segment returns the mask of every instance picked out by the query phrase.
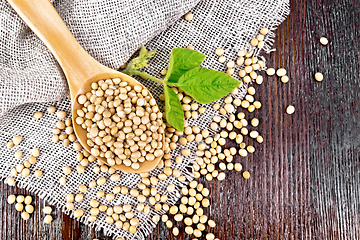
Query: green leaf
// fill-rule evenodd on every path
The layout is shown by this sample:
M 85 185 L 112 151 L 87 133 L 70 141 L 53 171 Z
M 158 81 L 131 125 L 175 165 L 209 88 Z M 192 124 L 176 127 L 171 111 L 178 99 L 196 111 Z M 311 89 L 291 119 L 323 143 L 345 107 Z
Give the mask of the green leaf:
M 143 58 L 148 52 L 145 46 L 143 44 L 142 46 L 139 54 L 139 58 Z
M 187 72 L 181 77 L 176 85 L 190 95 L 196 100 L 201 103 L 206 104 L 217 100 L 231 92 L 232 90 L 240 84 L 240 82 L 226 74 L 222 72 L 200 68 L 196 68 Z
M 128 64 L 126 68 L 123 72 L 128 74 L 132 74 L 132 71 L 143 68 L 149 66 L 148 64 L 148 60 L 154 56 L 156 52 L 156 49 L 150 52 L 147 51 L 144 45 L 143 45 L 140 51 L 139 56 L 131 60 L 129 64 Z
M 182 48 L 176 48 L 172 50 L 167 74 L 164 80 L 170 83 L 177 83 L 180 77 L 186 72 L 197 67 L 199 67 L 205 58 L 205 55 L 193 50 Z
M 183 132 L 184 128 L 184 113 L 179 99 L 176 93 L 171 89 L 168 86 L 164 85 L 165 103 L 166 119 L 168 123 L 178 130 L 182 132 Z

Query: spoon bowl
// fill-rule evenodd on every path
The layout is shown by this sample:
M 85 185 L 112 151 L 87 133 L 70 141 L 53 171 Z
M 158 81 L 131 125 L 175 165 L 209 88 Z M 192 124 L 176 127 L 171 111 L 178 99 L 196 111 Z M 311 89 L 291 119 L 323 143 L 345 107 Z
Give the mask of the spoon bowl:
M 78 140 L 85 149 L 89 152 L 91 152 L 91 147 L 87 143 L 88 138 L 87 137 L 87 131 L 77 124 L 75 120 L 77 115 L 76 111 L 82 108 L 82 105 L 77 102 L 76 100 L 79 96 L 91 91 L 91 84 L 100 80 L 103 80 L 115 78 L 119 78 L 123 81 L 127 82 L 129 86 L 133 87 L 136 85 L 141 85 L 145 90 L 146 88 L 144 86 L 133 78 L 127 75 L 117 71 L 108 68 L 108 71 L 100 73 L 92 78 L 87 80 L 83 86 L 79 90 L 79 91 L 70 95 L 75 95 L 71 98 L 72 100 L 71 109 L 73 126 L 75 134 Z M 140 168 L 135 170 L 132 168 L 123 164 L 119 165 L 113 165 L 114 168 L 127 172 L 132 173 L 136 172 L 137 173 L 148 172 L 155 168 L 161 159 L 163 157 L 158 157 L 151 161 L 147 161 L 140 163 Z M 97 159 L 106 164 L 107 164 L 106 158 L 99 157 L 98 155 Z M 165 137 L 163 133 L 162 143 L 163 145 L 163 150 L 164 152 L 165 141 Z M 153 97 L 149 91 L 149 93 L 151 98 Z
M 90 153 L 92 148 L 87 144 L 87 131 L 77 124 L 76 125 L 75 119 L 77 115 L 76 110 L 83 108 L 77 101 L 77 97 L 92 90 L 91 84 L 100 80 L 119 78 L 123 81 L 127 82 L 129 86 L 141 85 L 145 89 L 143 85 L 130 76 L 107 67 L 99 63 L 86 52 L 76 40 L 59 15 L 49 0 L 8 0 L 8 2 L 24 21 L 44 43 L 52 53 L 60 65 L 67 79 L 71 98 L 71 108 L 73 127 L 78 140 L 83 147 Z M 123 164 L 111 166 L 117 169 L 127 172 L 138 172 L 136 173 L 148 172 L 155 168 L 163 156 L 160 156 L 151 161 L 146 161 L 139 163 L 140 167 L 136 170 Z M 165 142 L 165 136 L 162 132 L 162 149 L 164 152 Z M 106 164 L 107 164 L 106 158 L 98 157 L 96 158 Z M 153 98 L 151 92 L 149 97 Z

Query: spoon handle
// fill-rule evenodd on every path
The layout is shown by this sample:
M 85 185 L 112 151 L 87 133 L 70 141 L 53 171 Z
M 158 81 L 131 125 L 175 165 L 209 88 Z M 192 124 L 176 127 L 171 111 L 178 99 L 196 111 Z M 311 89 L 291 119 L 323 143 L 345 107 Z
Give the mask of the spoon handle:
M 92 77 L 100 71 L 108 68 L 99 63 L 86 52 L 77 41 L 65 24 L 49 0 L 7 0 L 8 2 L 23 20 L 45 44 L 58 61 L 63 70 L 68 81 L 70 92 L 72 99 L 79 90 L 83 86 L 84 80 Z

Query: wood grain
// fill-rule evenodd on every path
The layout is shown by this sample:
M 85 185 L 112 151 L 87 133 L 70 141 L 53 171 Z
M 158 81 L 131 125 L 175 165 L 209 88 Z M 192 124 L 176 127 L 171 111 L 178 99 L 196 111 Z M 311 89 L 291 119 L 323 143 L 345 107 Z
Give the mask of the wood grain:
M 256 97 L 264 104 L 261 110 L 249 116 L 256 116 L 262 121 L 259 129 L 265 140 L 261 146 L 255 144 L 257 151 L 248 158 L 235 158 L 252 174 L 249 180 L 244 180 L 239 173 L 230 172 L 225 181 L 206 183 L 211 191 L 211 206 L 206 212 L 219 225 L 212 231 L 221 239 L 233 240 L 244 239 L 360 239 L 360 216 L 359 212 L 360 166 L 359 156 L 360 148 L 360 81 L 359 77 L 360 63 L 359 29 L 360 19 L 360 2 L 355 0 L 299 0 L 291 2 L 291 15 L 276 31 L 275 47 L 277 51 L 267 56 L 269 67 L 286 67 L 291 80 L 285 85 L 274 77 L 266 77 L 263 85 L 256 87 L 257 93 Z M 36 197 L 37 211 L 27 223 L 23 222 L 11 206 L 6 203 L 6 196 L 11 193 L 25 193 L 24 190 L 9 187 L 0 182 L 1 197 L 0 202 L 0 233 L 3 239 L 90 239 L 95 238 L 106 239 L 103 234 L 85 226 L 56 211 L 53 224 L 46 226 L 42 223 L 43 215 L 38 211 L 44 202 Z M 173 239 L 190 239 L 182 233 L 176 238 L 169 232 L 161 222 L 148 239 L 154 240 Z M 323 82 L 316 82 L 313 76 L 318 70 L 326 76 Z M 297 109 L 293 115 L 285 115 L 285 108 L 291 104 Z M 320 36 L 326 36 L 330 41 L 329 46 L 322 46 L 319 42 Z

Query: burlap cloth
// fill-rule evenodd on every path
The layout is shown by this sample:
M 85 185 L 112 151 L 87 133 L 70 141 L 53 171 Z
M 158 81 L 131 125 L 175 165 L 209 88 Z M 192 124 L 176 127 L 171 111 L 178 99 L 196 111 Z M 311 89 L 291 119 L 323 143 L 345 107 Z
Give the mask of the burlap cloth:
M 62 0 L 52 2 L 71 31 L 79 42 L 95 59 L 112 68 L 117 69 L 145 42 L 148 49 L 157 48 L 157 54 L 146 71 L 160 78 L 160 71 L 165 68 L 172 48 L 183 47 L 190 45 L 207 56 L 201 67 L 209 68 L 222 71 L 226 70 L 225 65 L 218 62 L 214 50 L 218 47 L 225 48 L 225 55 L 228 59 L 235 60 L 237 51 L 241 49 L 251 49 L 249 41 L 257 35 L 263 26 L 273 30 L 285 19 L 289 12 L 289 0 L 244 0 L 240 1 L 200 0 L 119 0 L 89 1 Z M 70 113 L 70 103 L 67 97 L 67 83 L 59 66 L 49 51 L 35 35 L 22 21 L 5 1 L 0 1 L 0 147 L 0 177 L 5 178 L 10 175 L 10 169 L 30 157 L 30 149 L 37 147 L 42 152 L 36 164 L 31 167 L 31 175 L 25 178 L 19 175 L 15 178 L 18 186 L 29 190 L 71 215 L 65 208 L 67 193 L 78 193 L 78 184 L 86 184 L 102 175 L 108 178 L 109 174 L 95 174 L 92 170 L 96 163 L 90 163 L 83 174 L 76 173 L 75 168 L 80 163 L 75 157 L 77 153 L 71 146 L 66 147 L 59 143 L 51 143 L 52 131 L 57 120 L 55 115 L 45 112 L 48 106 L 52 105 L 59 109 Z M 89 199 L 95 198 L 96 191 L 101 190 L 109 194 L 115 185 L 135 188 L 140 179 L 139 174 L 121 174 L 121 179 L 117 182 L 108 181 L 105 185 L 88 190 L 83 201 L 75 206 L 86 210 L 80 221 L 94 227 L 98 230 L 103 229 L 106 234 L 127 239 L 144 239 L 157 225 L 150 220 L 154 214 L 163 214 L 152 209 L 150 214 L 135 212 L 135 216 L 141 220 L 135 235 L 104 222 L 105 214 L 101 213 L 96 222 L 88 224 Z M 181 187 L 187 183 L 181 183 L 171 176 L 158 186 L 158 192 L 165 193 L 165 187 L 170 183 L 176 184 L 176 191 L 169 195 L 168 204 L 173 204 L 179 199 Z M 206 113 L 201 115 L 196 121 L 189 120 L 190 125 L 196 125 L 206 129 L 215 112 L 209 103 Z M 174 163 L 172 167 L 180 170 L 189 182 L 192 178 L 190 166 L 195 157 L 191 154 L 180 167 Z M 131 196 L 118 194 L 113 202 L 109 203 L 104 199 L 100 201 L 110 205 L 137 204 L 137 200 Z M 66 165 L 71 166 L 73 170 L 65 186 L 59 186 L 58 179 L 63 176 L 61 168 Z M 23 136 L 24 142 L 10 150 L 5 148 L 6 143 L 16 135 Z M 141 80 L 157 98 L 162 91 L 162 87 L 153 82 Z M 265 51 L 270 51 L 274 36 L 272 32 L 265 37 Z M 181 16 L 191 10 L 195 19 L 189 22 Z M 24 154 L 22 159 L 16 160 L 13 153 L 17 150 L 22 150 Z M 32 115 L 37 111 L 44 112 L 44 117 L 37 121 Z M 35 178 L 33 173 L 38 168 L 45 174 L 39 178 Z M 170 152 L 173 157 L 179 155 L 182 147 Z M 196 144 L 190 143 L 185 147 L 194 150 Z M 237 96 L 242 97 L 246 89 L 245 85 Z M 162 170 L 156 169 L 150 175 L 155 175 Z M 238 78 L 236 70 L 233 77 Z

